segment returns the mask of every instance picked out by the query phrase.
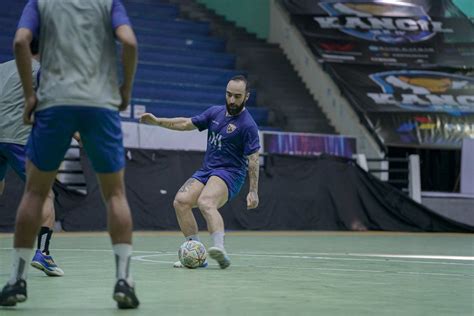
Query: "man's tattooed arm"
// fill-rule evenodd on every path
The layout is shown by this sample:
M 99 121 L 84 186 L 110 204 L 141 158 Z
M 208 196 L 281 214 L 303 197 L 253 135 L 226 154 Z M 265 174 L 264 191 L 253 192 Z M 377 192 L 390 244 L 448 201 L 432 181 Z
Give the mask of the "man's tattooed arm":
M 250 184 L 249 191 L 257 193 L 258 191 L 259 170 L 259 153 L 257 152 L 247 157 L 249 158 L 248 159 L 248 164 L 249 184 Z
M 248 156 L 248 160 L 249 186 L 249 192 L 247 196 L 247 209 L 254 209 L 258 207 L 259 203 L 258 191 L 259 169 L 259 153 L 257 152 Z
M 156 118 L 153 114 L 149 113 L 145 113 L 140 117 L 140 122 L 153 125 L 157 125 L 168 129 L 180 131 L 194 130 L 196 127 L 192 122 L 191 118 L 176 117 L 178 118 Z

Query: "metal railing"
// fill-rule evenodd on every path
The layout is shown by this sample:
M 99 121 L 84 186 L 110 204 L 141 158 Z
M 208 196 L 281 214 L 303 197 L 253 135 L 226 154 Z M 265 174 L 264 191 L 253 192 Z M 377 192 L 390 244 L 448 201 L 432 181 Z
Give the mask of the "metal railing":
M 417 202 L 421 203 L 421 190 L 420 167 L 419 155 L 411 155 L 406 158 L 366 158 L 364 154 L 357 154 L 355 158 L 360 167 L 372 174 L 376 174 L 382 180 L 400 189 L 405 192 L 407 192 L 410 197 Z M 370 168 L 368 164 L 376 164 L 380 167 Z M 396 164 L 396 167 L 390 168 L 391 164 Z

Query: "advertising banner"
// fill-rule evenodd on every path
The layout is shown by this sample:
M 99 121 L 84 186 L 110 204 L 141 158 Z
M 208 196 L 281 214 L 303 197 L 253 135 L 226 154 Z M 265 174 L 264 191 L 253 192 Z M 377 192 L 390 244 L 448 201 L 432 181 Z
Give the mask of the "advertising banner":
M 386 146 L 413 146 L 431 148 L 446 148 L 459 149 L 464 138 L 474 138 L 474 77 L 472 73 L 454 69 L 441 71 L 437 70 L 395 69 L 390 70 L 380 67 L 364 67 L 360 65 L 351 65 L 331 64 L 327 69 L 352 105 L 366 120 L 369 127 L 373 129 Z
M 403 66 L 416 66 L 422 68 L 440 66 L 451 66 L 462 65 L 468 67 L 474 66 L 474 25 L 450 0 L 391 1 L 381 0 L 368 1 L 354 0 L 283 0 L 284 5 L 292 15 L 292 19 L 303 35 L 311 49 L 322 61 L 333 62 Z
M 431 112 L 446 113 L 458 116 L 474 112 L 474 73 L 455 69 L 447 70 L 391 69 L 379 67 L 372 67 L 353 65 L 343 65 L 336 64 L 328 66 L 329 71 L 337 83 L 342 87 L 345 94 L 361 112 Z

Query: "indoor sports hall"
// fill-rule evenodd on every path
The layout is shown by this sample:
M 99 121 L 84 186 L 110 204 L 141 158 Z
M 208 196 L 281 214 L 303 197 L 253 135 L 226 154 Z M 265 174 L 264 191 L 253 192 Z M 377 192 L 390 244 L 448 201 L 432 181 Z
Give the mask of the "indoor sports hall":
M 29 22 L 76 25 L 59 11 L 51 20 L 39 18 L 61 0 L 5 0 L 0 11 L 0 277 L 0 315 L 474 315 L 474 2 L 470 0 L 101 0 L 69 0 L 60 4 L 70 14 L 69 8 L 106 8 L 116 49 L 117 85 L 127 76 L 126 44 L 117 30 L 124 24 L 134 32 L 138 54 L 129 103 L 116 120 L 123 133 L 124 186 L 133 224 L 133 249 L 126 253 L 111 244 L 111 211 L 106 208 L 87 138 L 75 134 L 56 174 L 51 196 L 54 216 L 49 227 L 42 224 L 32 249 L 21 246 L 21 224 L 16 223 L 21 200 L 30 189 L 24 185 L 34 177 L 27 167 L 26 180 L 10 157 L 12 145 L 30 150 L 33 144 L 20 143 L 8 137 L 22 126 L 22 105 L 11 106 L 11 91 L 25 91 L 17 42 L 20 30 L 31 30 L 31 42 L 39 40 L 39 62 L 33 70 L 35 95 L 47 96 L 40 91 L 59 67 L 48 73 L 45 39 L 55 34 L 34 33 L 21 17 L 28 11 Z M 139 306 L 116 294 L 121 279 L 139 298 Z M 89 55 L 95 44 L 79 46 L 63 37 L 57 47 L 75 47 Z M 27 296 L 8 294 L 9 286 L 27 281 Z M 86 18 L 74 33 L 89 35 Z M 94 76 L 94 69 L 78 66 L 81 72 Z M 77 60 L 65 55 L 66 64 L 77 65 Z M 41 118 L 41 108 L 32 116 Z M 30 17 L 37 11 L 39 20 Z

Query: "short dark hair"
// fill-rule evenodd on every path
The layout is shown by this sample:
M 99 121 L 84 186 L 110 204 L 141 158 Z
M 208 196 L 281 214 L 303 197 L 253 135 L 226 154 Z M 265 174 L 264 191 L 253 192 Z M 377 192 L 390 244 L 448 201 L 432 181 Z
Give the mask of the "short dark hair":
M 33 38 L 30 44 L 30 48 L 32 55 L 35 55 L 39 53 L 39 42 L 37 38 Z
M 246 92 L 249 92 L 250 89 L 249 84 L 247 78 L 243 75 L 237 75 L 233 77 L 228 81 L 243 81 L 245 84 L 246 88 Z

